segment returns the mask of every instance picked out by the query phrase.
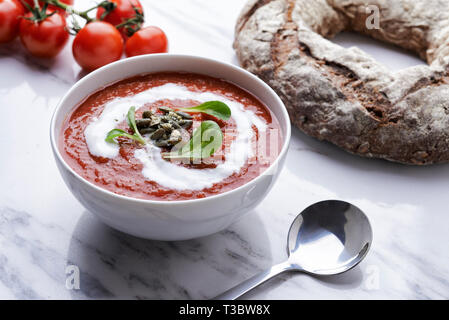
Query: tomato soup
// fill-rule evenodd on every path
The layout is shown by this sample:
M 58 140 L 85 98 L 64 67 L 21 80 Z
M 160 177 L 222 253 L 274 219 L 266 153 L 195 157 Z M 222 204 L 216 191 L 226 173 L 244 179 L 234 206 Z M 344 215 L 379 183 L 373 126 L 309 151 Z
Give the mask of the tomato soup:
M 239 187 L 260 175 L 271 165 L 281 151 L 283 140 L 277 119 L 266 106 L 249 93 L 233 84 L 220 79 L 195 74 L 181 73 L 157 73 L 134 77 L 118 82 L 100 90 L 88 97 L 68 116 L 63 125 L 59 147 L 66 162 L 81 176 L 95 185 L 120 195 L 149 200 L 185 200 L 202 198 L 222 193 Z M 191 133 L 205 121 L 215 121 L 223 133 L 223 144 L 210 158 L 195 162 L 175 161 L 166 159 L 162 155 L 170 150 L 166 145 L 156 145 L 150 138 L 153 133 L 146 134 L 146 129 L 141 132 L 146 144 L 138 143 L 134 140 L 121 137 L 114 142 L 106 141 L 107 134 L 114 129 L 120 129 L 131 134 L 128 120 L 130 107 L 135 107 L 135 119 L 141 119 L 147 112 L 159 117 L 164 107 L 172 110 L 187 109 L 208 101 L 219 101 L 225 103 L 231 111 L 231 116 L 226 121 L 205 113 L 186 113 L 192 124 L 186 131 Z

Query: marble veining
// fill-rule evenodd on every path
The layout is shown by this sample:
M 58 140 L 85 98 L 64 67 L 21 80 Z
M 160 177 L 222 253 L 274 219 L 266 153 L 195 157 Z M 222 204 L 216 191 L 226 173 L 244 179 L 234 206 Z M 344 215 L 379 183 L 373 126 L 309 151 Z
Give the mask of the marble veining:
M 74 199 L 62 182 L 51 154 L 48 132 L 52 113 L 62 95 L 84 74 L 72 59 L 69 45 L 55 61 L 46 61 L 29 57 L 17 42 L 12 45 L 0 47 L 0 113 L 3 120 L 0 129 L 0 148 L 2 156 L 0 174 L 0 299 L 80 299 L 103 298 L 148 299 L 208 299 L 275 263 L 283 261 L 287 256 L 285 245 L 288 228 L 297 213 L 313 202 L 330 198 L 347 200 L 357 205 L 367 213 L 373 226 L 374 242 L 371 251 L 363 263 L 346 274 L 325 278 L 314 278 L 299 274 L 285 274 L 262 286 L 244 297 L 251 299 L 449 299 L 449 217 L 447 204 L 449 165 L 420 168 L 358 158 L 327 144 L 316 141 L 294 130 L 286 166 L 274 188 L 261 205 L 227 230 L 208 237 L 182 242 L 161 242 L 138 239 L 113 230 L 100 223 Z M 169 35 L 171 52 L 205 56 L 237 64 L 232 47 L 234 22 L 245 1 L 169 0 L 165 1 L 143 0 L 149 23 L 163 27 Z M 376 52 L 389 67 L 394 68 L 423 63 L 413 56 L 376 44 Z M 73 266 L 79 269 L 79 289 L 66 284 Z M 334 40 L 346 46 L 355 40 L 352 36 L 343 35 Z M 367 46 L 373 42 L 363 39 L 362 46 Z M 82 1 L 82 6 L 87 6 L 89 1 Z

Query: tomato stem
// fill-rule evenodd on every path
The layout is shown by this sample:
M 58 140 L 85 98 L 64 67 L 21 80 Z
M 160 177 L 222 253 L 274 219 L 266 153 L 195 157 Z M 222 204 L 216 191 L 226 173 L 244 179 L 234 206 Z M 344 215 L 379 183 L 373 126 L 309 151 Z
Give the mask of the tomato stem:
M 41 10 L 40 4 L 39 6 L 38 0 L 34 0 L 34 6 L 32 7 L 27 3 L 23 0 L 22 2 L 28 10 L 32 13 L 32 17 L 23 17 L 24 19 L 32 21 L 38 23 L 53 15 L 56 12 L 52 12 L 48 14 L 47 13 L 47 9 L 48 5 L 49 4 L 45 3 Z
M 88 22 L 91 22 L 92 20 L 87 14 L 86 12 L 81 12 L 74 9 L 73 6 L 68 5 L 59 1 L 60 0 L 42 0 L 47 4 L 51 4 L 62 9 L 66 11 L 70 14 L 75 14 L 83 18 Z
M 84 19 L 87 23 L 97 20 L 94 18 L 89 17 L 88 13 L 100 7 L 104 7 L 107 11 L 111 11 L 116 8 L 116 4 L 107 0 L 101 2 L 97 5 L 90 8 L 84 11 L 80 11 L 76 10 L 73 6 L 68 5 L 58 0 L 41 0 L 44 2 L 48 5 L 49 4 L 53 5 L 62 9 L 66 11 L 70 14 L 74 14 Z M 38 0 L 33 0 L 36 1 Z
M 135 12 L 135 16 L 131 18 L 130 18 L 123 22 L 115 26 L 118 29 L 123 28 L 128 36 L 130 37 L 131 36 L 136 32 L 140 30 L 144 21 L 144 16 L 143 12 L 139 11 L 139 9 L 133 5 L 132 6 Z

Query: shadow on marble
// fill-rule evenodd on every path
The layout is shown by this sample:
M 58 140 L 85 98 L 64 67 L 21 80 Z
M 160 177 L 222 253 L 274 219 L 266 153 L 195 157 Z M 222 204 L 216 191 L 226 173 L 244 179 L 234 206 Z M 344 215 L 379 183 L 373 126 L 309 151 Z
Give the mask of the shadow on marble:
M 38 58 L 33 56 L 27 52 L 18 39 L 17 39 L 10 43 L 0 45 L 0 56 L 11 57 L 20 61 L 24 63 L 30 68 L 35 70 L 48 71 L 55 65 L 57 59 L 50 59 Z
M 70 74 L 70 70 L 66 64 L 66 58 L 60 55 L 52 59 L 47 59 L 37 58 L 26 52 L 19 40 L 16 39 L 14 42 L 2 45 L 0 45 L 0 59 L 9 59 L 8 63 L 2 67 L 2 71 L 11 76 L 0 81 L 0 89 L 4 89 L 7 92 L 11 92 L 12 90 L 21 88 L 23 93 L 25 88 L 30 88 L 37 98 L 43 98 L 47 101 L 52 98 L 59 99 L 74 82 L 65 74 Z
M 76 76 L 76 81 L 78 81 L 82 79 L 86 76 L 91 73 L 91 71 L 83 70 L 85 69 L 80 69 Z
M 360 266 L 356 266 L 356 267 L 344 273 L 338 275 L 330 276 L 314 277 L 320 284 L 336 289 L 348 289 L 357 288 L 361 286 L 363 281 L 363 273 Z
M 67 264 L 79 266 L 80 274 L 80 290 L 71 290 L 72 299 L 106 299 L 110 298 L 133 299 L 207 299 L 213 297 L 252 274 L 272 264 L 272 257 L 267 232 L 256 212 L 251 212 L 226 230 L 214 235 L 193 240 L 176 242 L 163 242 L 140 239 L 114 230 L 103 224 L 88 212 L 84 212 L 74 229 L 67 256 Z
M 285 298 L 289 300 L 303 299 L 307 299 L 307 289 L 300 284 L 303 282 L 308 282 L 307 287 L 311 286 L 310 281 L 314 281 L 316 283 L 313 287 L 324 292 L 327 287 L 336 290 L 348 290 L 360 287 L 363 283 L 363 273 L 359 265 L 349 271 L 342 274 L 331 276 L 324 276 L 320 277 L 307 275 L 299 272 L 289 272 L 272 279 L 245 295 L 242 299 L 273 299 L 272 294 L 276 294 L 277 289 L 283 290 Z

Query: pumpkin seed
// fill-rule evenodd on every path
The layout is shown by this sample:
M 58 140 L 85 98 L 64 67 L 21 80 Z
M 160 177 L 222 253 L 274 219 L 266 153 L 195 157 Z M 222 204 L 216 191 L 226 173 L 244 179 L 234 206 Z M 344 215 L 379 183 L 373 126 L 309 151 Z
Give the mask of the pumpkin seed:
M 183 129 L 182 128 L 179 123 L 180 122 L 174 121 L 170 121 L 169 123 L 171 124 L 173 128 L 179 129 Z
M 176 111 L 176 113 L 180 116 L 185 119 L 189 119 L 190 120 L 194 118 L 189 114 L 181 111 Z
M 158 147 L 163 147 L 167 148 L 172 146 L 169 141 L 162 139 L 157 141 L 154 144 Z
M 151 120 L 150 126 L 153 127 L 157 126 L 159 125 L 161 121 L 160 117 L 154 116 L 153 117 L 152 115 Z
M 184 120 L 179 123 L 181 127 L 185 129 L 189 129 L 193 124 L 193 121 L 191 120 Z
M 182 130 L 190 128 L 193 123 L 193 117 L 185 112 L 177 111 L 165 106 L 163 106 L 158 109 L 164 113 L 162 114 L 156 114 L 149 110 L 143 112 L 143 119 L 136 119 L 136 124 L 141 134 L 151 134 L 150 137 L 154 142 L 155 145 L 159 147 L 166 148 L 171 147 L 181 141 L 182 141 Z
M 150 138 L 153 140 L 157 140 L 161 138 L 162 138 L 165 133 L 165 130 L 161 128 L 158 129 L 152 134 Z
M 182 117 L 176 113 L 174 112 L 170 112 L 168 115 L 169 118 L 173 120 L 179 121 L 182 120 Z
M 142 134 L 147 134 L 152 133 L 156 131 L 156 128 L 154 128 L 148 127 L 150 128 L 145 128 L 138 131 Z
M 174 145 L 182 140 L 182 135 L 180 131 L 178 130 L 173 130 L 168 141 L 170 141 L 168 142 Z
M 143 118 L 152 118 L 153 114 L 152 111 L 148 110 L 149 111 L 144 111 L 143 114 Z
M 165 106 L 161 106 L 160 108 L 159 106 L 159 110 L 167 114 L 171 111 L 172 113 L 173 111 L 174 110 L 170 108 Z
M 136 120 L 136 125 L 138 129 L 141 129 L 149 127 L 151 123 L 151 119 L 136 119 L 135 122 Z
M 170 124 L 172 123 L 164 123 L 160 125 L 161 128 L 165 130 L 165 132 L 171 132 L 173 129 L 172 125 Z

